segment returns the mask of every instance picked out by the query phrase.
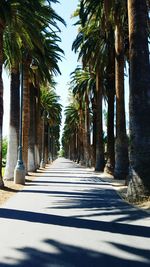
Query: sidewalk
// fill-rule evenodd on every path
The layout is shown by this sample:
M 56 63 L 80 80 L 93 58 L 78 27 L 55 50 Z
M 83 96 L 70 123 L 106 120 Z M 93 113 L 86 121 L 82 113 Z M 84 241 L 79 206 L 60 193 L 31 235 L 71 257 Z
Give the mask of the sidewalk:
M 133 207 L 122 201 L 112 186 L 108 182 L 104 182 L 102 178 L 98 177 L 90 170 L 80 167 L 68 160 L 60 158 L 44 170 L 40 170 L 35 174 L 36 178 L 25 186 L 22 191 L 16 194 L 0 207 L 0 267 L 19 266 L 28 267 L 32 266 L 37 267 L 57 266 L 72 267 L 92 267 L 96 266 L 109 267 L 126 267 L 124 266 L 140 267 L 149 266 L 150 262 L 150 228 L 150 218 L 148 214 Z

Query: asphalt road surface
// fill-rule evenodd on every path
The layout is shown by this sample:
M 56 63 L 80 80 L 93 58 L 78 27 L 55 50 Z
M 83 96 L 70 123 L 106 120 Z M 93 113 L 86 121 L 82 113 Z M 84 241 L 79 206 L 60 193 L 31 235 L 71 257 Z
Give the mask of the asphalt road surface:
M 121 200 L 121 199 L 111 185 L 105 182 L 90 170 L 79 166 L 64 158 L 59 158 L 51 165 L 47 166 L 45 170 L 40 170 L 35 174 L 36 179 L 26 185 L 22 191 L 16 194 L 3 205 L 0 208 L 0 267 L 22 266 L 27 267 L 86 267 L 143 267 L 150 266 L 150 217 L 147 213 L 132 206 Z

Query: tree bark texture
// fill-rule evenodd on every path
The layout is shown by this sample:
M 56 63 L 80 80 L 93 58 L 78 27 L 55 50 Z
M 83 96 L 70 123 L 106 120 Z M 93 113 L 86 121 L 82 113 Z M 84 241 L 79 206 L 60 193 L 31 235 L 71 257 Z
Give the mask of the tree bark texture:
M 94 95 L 92 99 L 92 103 L 93 119 L 93 137 L 92 152 L 92 166 L 95 166 L 96 158 L 96 124 L 97 118 L 96 120 L 97 114 L 97 107 L 96 98 L 96 94 L 94 91 Z
M 105 168 L 105 170 L 107 173 L 114 174 L 115 161 L 114 140 L 114 108 L 115 88 L 115 51 L 114 47 L 110 42 L 113 38 L 114 40 L 114 30 L 111 29 L 110 32 L 110 40 L 108 44 L 109 48 L 108 50 L 109 64 L 107 67 L 107 82 L 108 86 L 107 90 L 108 108 L 107 127 L 107 160 Z
M 84 127 L 83 118 L 82 103 L 80 99 L 80 103 L 79 118 L 79 131 L 80 147 L 80 163 L 84 165 L 85 161 L 84 156 Z
M 123 40 L 122 33 L 119 23 L 117 26 L 116 24 L 115 50 L 116 52 L 115 69 L 116 93 L 116 131 L 115 152 L 115 162 L 114 177 L 118 179 L 126 179 L 128 172 L 129 161 L 128 158 L 128 142 L 126 132 L 125 110 L 124 95 L 124 57 Z
M 104 169 L 104 154 L 103 137 L 103 133 L 102 116 L 102 89 L 100 73 L 98 72 L 97 71 L 96 80 L 96 91 L 97 107 L 96 124 L 96 158 L 95 167 L 95 171 L 101 171 L 101 173 Z
M 115 160 L 114 143 L 114 91 L 111 87 L 107 95 L 108 99 L 108 110 L 107 127 L 107 160 L 105 168 L 105 172 L 112 174 L 114 173 Z
M 146 2 L 145 0 L 129 0 L 128 3 L 129 31 L 129 45 L 130 67 L 130 99 L 129 103 L 130 125 L 130 137 L 131 141 L 130 152 L 130 180 L 127 194 L 129 200 L 134 201 L 142 200 L 150 195 L 150 66 L 149 61 L 148 38 L 148 31 L 147 27 L 148 17 Z
M 29 92 L 30 98 L 29 96 L 30 108 L 30 113 L 29 130 L 29 134 L 28 151 L 28 171 L 34 171 L 36 170 L 35 155 L 35 142 L 36 144 L 35 137 L 35 127 L 36 129 L 35 122 L 35 104 L 36 106 L 35 99 L 35 87 L 31 84 L 30 83 L 30 88 Z
M 35 158 L 36 162 L 36 167 L 37 169 L 40 165 L 41 159 L 41 155 L 42 141 L 42 137 L 41 139 L 42 133 L 41 135 L 42 131 L 42 121 L 40 111 L 40 101 L 39 90 L 40 90 L 37 86 L 36 90 L 37 94 L 36 95 L 36 111 L 35 115 L 36 127 L 36 154 L 35 152 L 36 160 Z
M 85 154 L 85 163 L 86 167 L 90 167 L 91 165 L 91 149 L 90 145 L 91 147 L 90 140 L 90 123 L 89 108 L 89 97 L 87 91 L 85 94 L 85 148 L 84 146 Z
M 23 79 L 23 160 L 26 172 L 27 174 L 28 168 L 27 170 L 28 164 L 28 143 L 29 129 L 30 113 L 29 96 L 29 66 L 28 62 L 24 62 Z
M 46 165 L 48 162 L 48 124 L 49 123 L 45 122 L 45 145 L 44 143 L 45 147 L 45 158 L 44 156 L 45 160 Z
M 5 180 L 13 180 L 14 178 L 14 170 L 16 166 L 17 162 L 18 155 L 19 135 L 19 124 L 20 108 L 20 104 L 19 99 L 20 101 L 20 95 L 19 91 L 20 87 L 19 70 L 19 66 L 17 67 L 12 67 L 11 72 L 10 91 L 10 108 L 9 125 L 8 140 L 7 157 L 5 170 L 4 177 Z
M 2 177 L 2 135 L 3 119 L 3 85 L 2 74 L 3 58 L 3 28 L 0 24 L 0 187 L 1 189 L 4 185 Z

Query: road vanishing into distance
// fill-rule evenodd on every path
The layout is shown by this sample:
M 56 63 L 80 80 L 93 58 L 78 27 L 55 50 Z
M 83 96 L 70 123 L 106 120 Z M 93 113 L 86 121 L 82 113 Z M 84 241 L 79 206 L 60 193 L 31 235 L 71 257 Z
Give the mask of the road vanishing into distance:
M 0 206 L 0 267 L 9 267 L 13 266 L 26 267 L 83 267 L 135 267 L 146 267 L 150 266 L 150 216 L 145 212 L 123 201 L 119 196 L 110 183 L 106 182 L 91 170 L 79 166 L 75 163 L 63 158 L 59 158 L 44 169 L 39 170 L 34 174 L 35 178 L 24 186 L 22 191 L 18 192 L 4 204 Z

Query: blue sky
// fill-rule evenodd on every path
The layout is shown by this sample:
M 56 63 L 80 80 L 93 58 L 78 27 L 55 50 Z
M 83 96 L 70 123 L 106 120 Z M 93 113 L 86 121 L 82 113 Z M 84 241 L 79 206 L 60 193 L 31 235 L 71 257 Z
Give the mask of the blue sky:
M 77 55 L 73 54 L 75 53 L 71 51 L 72 44 L 77 34 L 77 27 L 73 26 L 76 20 L 73 17 L 71 20 L 71 16 L 75 10 L 77 6 L 78 0 L 71 1 L 65 0 L 59 1 L 63 4 L 60 4 L 55 5 L 56 7 L 56 11 L 66 22 L 68 27 L 64 27 L 61 23 L 60 27 L 61 29 L 61 34 L 60 34 L 62 41 L 60 45 L 63 50 L 64 50 L 65 56 L 63 60 L 59 64 L 62 75 L 55 78 L 58 84 L 57 87 L 58 94 L 61 95 L 62 100 L 65 100 L 64 103 L 66 102 L 66 98 L 67 90 L 66 92 L 67 87 L 67 83 L 69 80 L 70 73 L 76 68 L 77 64 Z
M 67 24 L 67 27 L 65 27 L 61 24 L 60 26 L 61 32 L 60 36 L 62 40 L 62 42 L 60 45 L 63 50 L 65 54 L 64 59 L 59 64 L 60 70 L 62 74 L 62 75 L 57 76 L 55 79 L 57 83 L 56 90 L 57 90 L 57 94 L 61 97 L 61 102 L 64 108 L 67 105 L 68 101 L 68 83 L 70 79 L 70 74 L 76 67 L 78 63 L 77 62 L 77 55 L 71 50 L 72 44 L 76 37 L 77 33 L 77 29 L 78 28 L 73 25 L 76 21 L 76 19 L 75 18 L 71 18 L 71 16 L 76 9 L 78 4 L 78 0 L 69 1 L 67 0 L 60 0 L 60 4 L 55 5 L 55 9 L 58 14 L 64 19 Z M 63 115 L 62 122 L 62 128 L 63 126 L 64 116 Z

